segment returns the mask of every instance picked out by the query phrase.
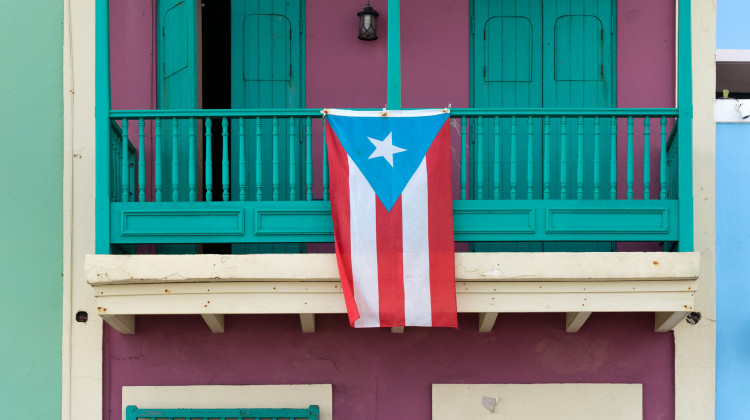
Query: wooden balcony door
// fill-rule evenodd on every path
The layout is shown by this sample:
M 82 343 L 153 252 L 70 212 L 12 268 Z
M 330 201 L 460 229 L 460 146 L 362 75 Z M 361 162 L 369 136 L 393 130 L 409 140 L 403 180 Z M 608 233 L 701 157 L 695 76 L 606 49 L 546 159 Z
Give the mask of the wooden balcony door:
M 199 107 L 199 76 L 197 23 L 198 17 L 198 3 L 194 0 L 158 0 L 157 5 L 157 99 L 158 109 L 195 109 Z M 175 123 L 165 120 L 162 135 L 165 140 L 167 134 L 173 133 L 173 123 L 177 126 L 178 139 L 176 150 L 178 161 L 182 163 L 175 171 L 171 164 L 162 165 L 162 179 L 171 187 L 173 179 L 178 179 L 180 187 L 175 195 L 172 188 L 166 188 L 164 193 L 165 201 L 190 201 L 188 182 L 189 176 L 189 125 L 187 120 L 182 120 Z M 198 246 L 190 244 L 159 244 L 157 252 L 161 254 L 192 254 L 197 252 Z M 162 141 L 161 154 L 166 162 L 172 162 L 174 150 L 172 141 Z M 202 129 L 198 126 L 195 130 L 197 148 L 196 153 L 197 162 L 202 162 Z M 203 170 L 198 170 L 196 176 L 197 191 L 195 200 L 202 201 Z
M 474 0 L 472 4 L 471 44 L 472 50 L 471 99 L 473 107 L 508 108 L 607 108 L 616 106 L 615 93 L 615 0 Z M 563 151 L 560 139 L 561 122 L 552 122 L 550 126 L 549 159 L 551 163 L 550 178 L 550 199 L 577 198 L 578 121 L 569 118 L 567 125 L 566 157 L 569 163 L 565 174 L 561 174 L 560 162 Z M 531 123 L 525 118 L 517 120 L 518 147 L 517 158 L 518 174 L 527 174 L 528 162 L 532 161 L 532 199 L 543 199 L 544 121 L 538 117 Z M 485 119 L 482 124 L 483 182 L 478 184 L 476 174 L 480 167 L 474 152 L 471 164 L 472 188 L 475 196 L 480 186 L 485 199 L 493 199 L 494 187 L 492 174 L 496 150 L 494 140 L 495 120 Z M 612 243 L 571 244 L 567 243 L 506 243 L 498 244 L 476 243 L 471 246 L 476 251 L 608 251 L 613 249 Z M 511 199 L 509 175 L 511 155 L 510 141 L 511 127 L 509 118 L 499 120 L 500 145 L 497 150 L 501 165 L 500 199 Z M 593 166 L 589 163 L 594 160 L 593 135 L 584 136 L 583 156 L 585 163 L 584 172 L 583 199 L 593 198 Z M 602 180 L 609 183 L 609 143 L 602 141 L 599 146 Z M 516 199 L 527 199 L 528 184 L 525 176 L 519 176 Z M 593 133 L 593 121 L 587 119 L 582 126 L 584 133 Z M 473 121 L 468 130 L 476 136 L 479 122 Z M 567 197 L 561 192 L 561 178 L 566 180 Z M 533 131 L 530 157 L 528 143 L 529 131 Z
M 259 109 L 304 107 L 303 30 L 303 4 L 301 0 L 234 0 L 231 5 L 232 62 L 231 66 L 232 108 Z M 289 154 L 294 152 L 297 162 L 304 161 L 303 135 L 304 125 L 302 120 L 294 121 L 294 138 L 290 139 L 289 119 L 279 119 L 276 129 L 278 136 L 279 175 L 278 182 L 279 200 L 289 200 Z M 269 201 L 273 199 L 273 171 L 273 120 L 264 118 L 260 128 L 262 141 L 260 159 L 262 163 L 262 200 Z M 249 168 L 247 182 L 249 200 L 256 200 L 256 128 L 256 119 L 245 121 L 245 159 Z M 304 244 L 285 244 L 233 245 L 233 253 L 298 253 L 304 251 Z M 237 179 L 239 163 L 239 128 L 236 122 L 232 128 L 232 179 Z M 239 200 L 239 186 L 232 184 L 233 199 Z M 303 185 L 302 171 L 298 171 L 297 187 Z

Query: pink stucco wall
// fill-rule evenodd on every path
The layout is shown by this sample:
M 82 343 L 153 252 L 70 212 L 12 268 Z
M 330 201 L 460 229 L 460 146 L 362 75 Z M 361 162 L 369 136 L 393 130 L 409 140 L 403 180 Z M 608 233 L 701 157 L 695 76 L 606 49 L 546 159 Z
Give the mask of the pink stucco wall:
M 111 97 L 112 109 L 120 110 L 135 109 L 157 109 L 156 66 L 156 31 L 155 24 L 156 0 L 126 1 L 110 1 Z M 154 151 L 153 138 L 153 125 L 149 122 L 145 127 L 145 160 L 151 163 Z M 130 141 L 138 148 L 138 123 L 132 120 L 128 132 Z M 153 165 L 148 165 L 146 169 L 146 180 L 153 180 Z M 147 183 L 146 193 L 149 198 L 153 198 L 153 190 L 151 183 Z
M 387 329 L 351 329 L 345 315 L 318 315 L 315 334 L 302 334 L 297 315 L 243 316 L 226 316 L 226 333 L 212 335 L 199 316 L 138 316 L 135 335 L 122 335 L 107 327 L 105 332 L 104 386 L 105 420 L 120 420 L 121 388 L 128 385 L 260 384 L 294 384 L 333 383 L 333 409 L 335 419 L 429 419 L 431 411 L 431 383 L 643 383 L 644 420 L 674 419 L 673 334 L 653 332 L 653 314 L 593 314 L 578 334 L 565 333 L 565 314 L 502 314 L 491 333 L 477 333 L 477 315 L 460 315 L 458 330 L 444 329 L 408 328 L 404 334 L 393 334 Z
M 676 107 L 675 87 L 676 75 L 675 48 L 675 0 L 628 0 L 618 2 L 617 15 L 617 107 L 622 108 L 634 107 L 667 108 Z M 650 156 L 650 173 L 651 197 L 659 197 L 660 122 L 656 119 L 651 120 Z M 643 199 L 643 123 L 636 119 L 634 141 L 634 198 Z M 618 126 L 618 199 L 625 199 L 627 192 L 626 174 L 627 154 L 627 130 L 626 121 L 622 120 Z M 618 243 L 617 251 L 662 251 L 662 246 L 657 243 Z M 668 130 L 671 130 L 673 121 L 669 120 Z

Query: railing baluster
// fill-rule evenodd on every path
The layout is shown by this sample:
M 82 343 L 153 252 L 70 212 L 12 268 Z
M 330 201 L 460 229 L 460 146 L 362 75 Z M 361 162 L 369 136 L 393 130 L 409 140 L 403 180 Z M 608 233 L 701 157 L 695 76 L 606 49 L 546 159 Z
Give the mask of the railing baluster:
M 212 135 L 211 131 L 212 127 L 212 122 L 211 118 L 207 118 L 204 120 L 205 134 L 205 148 L 206 152 L 205 161 L 205 190 L 206 188 L 205 197 L 206 201 L 212 201 L 212 180 Z
M 627 147 L 627 180 L 626 178 L 627 186 L 627 199 L 633 199 L 633 183 L 634 173 L 633 144 L 633 117 L 629 115 L 627 122 L 627 138 L 628 142 Z
M 196 141 L 195 118 L 191 117 L 188 122 L 189 142 L 189 150 L 188 173 L 189 202 L 197 201 L 196 200 Z
M 128 150 L 129 142 L 128 135 L 129 123 L 127 119 L 122 119 L 122 148 L 121 177 L 122 175 L 121 184 L 121 202 L 129 202 L 129 173 Z
M 546 200 L 550 198 L 550 174 L 551 170 L 550 153 L 550 118 L 548 115 L 544 117 L 543 138 L 543 146 L 544 150 L 543 157 L 543 198 Z
M 297 189 L 296 182 L 296 166 L 295 139 L 296 141 L 295 131 L 296 119 L 293 117 L 289 117 L 289 201 L 295 201 Z
M 517 176 L 517 118 L 515 115 L 511 117 L 511 156 L 510 179 L 510 192 L 511 200 L 516 200 Z
M 278 118 L 274 115 L 272 122 L 272 185 L 273 189 L 272 191 L 273 201 L 278 201 L 280 196 L 279 187 L 279 180 L 280 176 L 279 169 L 280 164 L 279 163 L 278 140 L 279 135 L 278 128 Z
M 617 197 L 617 117 L 613 116 L 612 115 L 610 123 L 610 199 L 615 200 Z
M 584 121 L 583 116 L 579 116 L 577 126 L 578 124 L 578 129 L 577 162 L 577 199 L 579 200 L 583 199 L 583 188 L 584 182 L 583 178 L 584 154 L 583 146 L 584 132 Z
M 239 117 L 238 126 L 239 124 L 239 191 L 240 201 L 246 201 L 247 197 L 246 185 L 247 167 L 245 152 L 245 117 Z
M 262 122 L 261 117 L 256 117 L 256 161 L 255 170 L 256 168 L 256 200 L 261 202 L 262 198 L 262 152 L 261 142 L 262 138 Z
M 594 188 L 593 197 L 595 199 L 600 199 L 600 172 L 601 168 L 600 163 L 600 117 L 595 115 L 594 122 L 594 167 L 593 184 Z
M 311 201 L 313 197 L 312 194 L 313 169 L 312 160 L 311 121 L 311 117 L 306 117 L 305 123 L 306 143 L 306 164 L 305 162 L 306 170 L 306 200 Z
M 666 142 L 667 138 L 667 118 L 663 116 L 661 119 L 661 132 L 660 155 L 660 200 L 667 200 L 667 148 Z
M 321 121 L 324 128 L 322 137 L 323 147 L 323 164 L 322 162 L 323 170 L 322 178 L 323 184 L 323 200 L 329 200 L 329 180 L 328 159 L 327 146 L 326 142 L 325 127 L 325 117 L 321 119 Z
M 528 120 L 527 132 L 528 144 L 527 167 L 527 199 L 532 199 L 533 195 L 533 140 L 534 134 L 533 121 L 533 117 L 529 115 Z
M 643 172 L 644 180 L 643 178 L 644 192 L 643 196 L 644 200 L 650 199 L 650 117 L 646 116 L 643 121 L 644 125 L 644 151 L 643 166 L 644 164 Z
M 172 118 L 172 172 L 171 176 L 172 186 L 172 201 L 175 202 L 179 201 L 179 169 L 178 146 L 178 122 L 177 118 Z
M 483 178 L 484 172 L 484 159 L 483 136 L 483 117 L 479 116 L 476 121 L 476 146 L 475 150 L 476 156 L 476 171 L 477 175 L 476 184 L 476 195 L 475 199 L 479 200 L 483 199 L 483 192 L 484 182 Z
M 139 118 L 138 127 L 138 137 L 139 141 L 138 156 L 138 202 L 145 202 L 146 198 L 145 194 L 146 182 L 145 146 L 145 122 L 143 118 Z
M 163 200 L 162 169 L 162 155 L 161 151 L 162 145 L 162 120 L 159 118 L 155 118 L 155 153 L 154 170 L 155 192 L 155 201 L 160 202 Z
M 227 118 L 223 116 L 222 121 L 222 201 L 229 201 L 229 156 L 228 127 L 229 123 Z
M 467 121 L 466 117 L 461 117 L 461 140 L 460 163 L 461 161 L 460 170 L 460 196 L 461 200 L 465 200 L 467 198 L 466 189 L 466 173 L 467 167 L 466 160 L 466 129 Z
M 493 166 L 494 170 L 493 183 L 493 198 L 496 200 L 500 199 L 500 117 L 495 115 L 494 120 L 494 157 Z
M 567 139 L 568 135 L 568 122 L 566 116 L 561 116 L 561 147 L 560 151 L 561 155 L 560 180 L 560 199 L 567 199 L 567 183 L 568 161 Z

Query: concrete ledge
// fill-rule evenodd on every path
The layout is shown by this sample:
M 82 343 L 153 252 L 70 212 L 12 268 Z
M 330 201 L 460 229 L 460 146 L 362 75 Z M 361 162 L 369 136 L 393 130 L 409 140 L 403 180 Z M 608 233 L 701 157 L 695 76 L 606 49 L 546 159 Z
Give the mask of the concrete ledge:
M 299 314 L 303 331 L 314 332 L 314 313 L 346 313 L 334 254 L 273 254 L 264 255 L 88 255 L 85 262 L 87 279 L 95 291 L 98 314 L 120 333 L 135 334 L 135 315 L 154 314 L 201 314 L 212 332 L 223 332 L 224 314 Z M 696 284 L 700 263 L 698 253 L 458 253 L 456 257 L 456 280 L 457 308 L 459 312 L 480 314 L 479 328 L 483 333 L 491 330 L 499 313 L 562 312 L 575 315 L 596 312 L 654 312 L 656 329 L 661 332 L 671 329 L 694 307 Z M 588 317 L 578 316 L 574 326 L 560 325 L 573 333 L 581 328 Z
M 87 255 L 85 263 L 86 278 L 90 285 L 165 283 L 272 281 L 276 282 L 339 281 L 335 254 L 265 254 L 243 255 Z M 683 253 L 455 253 L 456 281 L 589 281 L 694 280 L 699 276 L 700 258 L 697 252 Z

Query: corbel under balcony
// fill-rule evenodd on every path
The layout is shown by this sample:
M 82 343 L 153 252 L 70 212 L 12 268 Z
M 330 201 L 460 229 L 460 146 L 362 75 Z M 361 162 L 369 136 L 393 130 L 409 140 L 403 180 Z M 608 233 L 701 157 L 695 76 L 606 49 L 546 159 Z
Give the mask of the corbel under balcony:
M 334 254 L 256 254 L 252 255 L 87 255 L 85 264 L 86 278 L 95 293 L 99 316 L 122 334 L 135 334 L 135 315 L 200 314 L 213 333 L 224 332 L 224 315 L 229 314 L 299 314 L 302 332 L 315 332 L 315 314 L 346 312 Z M 694 296 L 700 263 L 699 253 L 694 252 L 669 253 L 456 253 L 455 258 L 457 302 L 458 313 L 479 313 L 478 331 L 489 332 L 500 313 L 566 312 L 566 331 L 577 332 L 593 312 L 654 312 L 656 331 L 670 331 L 694 308 Z M 403 332 L 404 328 L 393 328 L 392 332 Z

